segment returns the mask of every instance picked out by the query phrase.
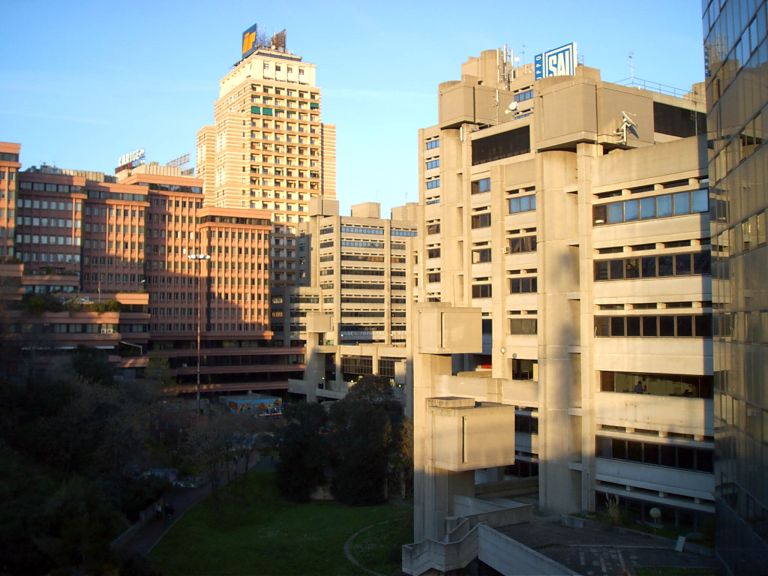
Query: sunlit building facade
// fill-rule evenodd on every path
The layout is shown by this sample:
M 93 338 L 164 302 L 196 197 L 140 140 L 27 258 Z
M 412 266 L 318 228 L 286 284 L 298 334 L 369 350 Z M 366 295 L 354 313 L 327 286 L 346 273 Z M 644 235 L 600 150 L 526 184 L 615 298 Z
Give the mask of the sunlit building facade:
M 199 374 L 202 393 L 259 390 L 286 391 L 288 378 L 300 376 L 304 365 L 300 349 L 271 346 L 269 282 L 271 221 L 269 212 L 203 206 L 202 181 L 173 166 L 139 162 L 118 168 L 116 176 L 47 166 L 14 172 L 12 180 L 19 191 L 10 210 L 15 212 L 11 249 L 15 257 L 3 269 L 3 286 L 8 285 L 8 333 L 26 350 L 36 349 L 56 354 L 84 344 L 106 350 L 115 366 L 140 370 L 146 366 L 149 354 L 165 359 L 179 386 L 169 392 L 196 393 Z M 25 314 L 32 295 L 39 297 L 32 306 L 47 306 L 42 315 Z M 2 143 L 3 150 L 13 148 L 18 154 L 19 146 Z
M 765 356 L 768 339 L 768 246 L 766 242 L 766 211 L 768 207 L 768 152 L 764 144 L 768 120 L 768 6 L 765 1 L 738 2 L 713 0 L 703 2 L 703 25 L 705 40 L 711 200 L 715 209 L 712 224 L 713 254 L 713 290 L 715 318 L 714 359 L 715 376 L 717 549 L 719 555 L 732 574 L 766 574 L 768 569 L 768 363 Z
M 20 145 L 16 143 L 2 142 L 0 146 L 0 262 L 14 257 L 13 248 L 15 233 L 16 177 L 20 166 L 19 157 Z
M 570 74 L 538 79 L 533 65 L 513 68 L 504 52 L 491 50 L 463 64 L 461 80 L 440 84 L 438 125 L 419 131 L 420 203 L 423 209 L 418 246 L 418 304 L 412 314 L 414 335 L 415 538 L 440 540 L 448 535 L 459 497 L 471 498 L 490 490 L 520 494 L 527 489 L 543 511 L 562 514 L 595 511 L 612 499 L 642 520 L 656 507 L 666 523 L 703 528 L 714 512 L 713 463 L 710 243 L 703 88 L 671 94 L 603 82 L 597 70 L 573 64 Z
M 336 400 L 344 396 L 350 384 L 365 375 L 387 376 L 396 386 L 397 395 L 403 399 L 409 354 L 407 313 L 413 297 L 413 248 L 417 231 L 418 205 L 413 203 L 393 208 L 389 219 L 381 217 L 379 204 L 372 202 L 352 206 L 350 216 L 340 215 L 338 201 L 316 199 L 309 203 L 309 220 L 299 226 L 298 252 L 302 266 L 301 286 L 289 295 L 291 340 L 302 340 L 306 350 L 306 369 L 302 381 L 291 381 L 289 391 L 304 396 L 310 400 L 325 399 Z
M 242 58 L 220 82 L 219 98 L 215 104 L 213 125 L 203 127 L 198 133 L 197 161 L 198 173 L 203 181 L 206 206 L 223 208 L 267 211 L 272 225 L 270 281 L 274 308 L 282 308 L 284 321 L 274 320 L 272 329 L 275 339 L 291 345 L 287 308 L 281 307 L 287 298 L 286 288 L 297 285 L 300 273 L 296 242 L 297 226 L 308 219 L 309 201 L 314 198 L 334 199 L 336 195 L 336 127 L 321 122 L 321 94 L 316 82 L 315 65 L 286 50 L 285 31 L 268 38 L 257 35 L 255 25 L 243 35 Z

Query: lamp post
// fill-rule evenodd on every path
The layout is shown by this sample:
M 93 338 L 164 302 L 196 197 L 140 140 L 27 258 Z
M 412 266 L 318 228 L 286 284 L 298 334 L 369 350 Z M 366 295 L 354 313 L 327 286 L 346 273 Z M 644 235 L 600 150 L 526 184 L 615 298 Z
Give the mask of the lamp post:
M 197 352 L 196 367 L 196 393 L 197 411 L 198 417 L 201 413 L 201 398 L 200 394 L 201 378 L 200 370 L 201 360 L 201 331 L 202 309 L 202 294 L 200 276 L 201 278 L 201 265 L 198 263 L 197 278 L 197 309 L 197 327 L 196 348 Z M 210 255 L 201 253 L 186 254 L 188 259 L 197 261 L 210 260 Z

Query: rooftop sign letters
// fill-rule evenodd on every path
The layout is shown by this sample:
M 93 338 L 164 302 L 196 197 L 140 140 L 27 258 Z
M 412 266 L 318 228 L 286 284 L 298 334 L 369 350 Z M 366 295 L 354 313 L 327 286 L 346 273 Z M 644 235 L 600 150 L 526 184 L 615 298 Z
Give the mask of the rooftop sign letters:
M 577 49 L 575 41 L 563 46 L 550 50 L 544 52 L 535 56 L 535 80 L 555 76 L 565 76 L 574 75 L 577 63 Z
M 124 154 L 118 158 L 118 167 L 122 167 L 126 165 L 132 165 L 129 167 L 134 167 L 139 164 L 144 160 L 145 155 L 145 151 L 142 147 L 131 152 Z
M 245 58 L 253 52 L 258 47 L 257 36 L 257 24 L 255 24 L 243 32 L 242 39 L 242 58 Z

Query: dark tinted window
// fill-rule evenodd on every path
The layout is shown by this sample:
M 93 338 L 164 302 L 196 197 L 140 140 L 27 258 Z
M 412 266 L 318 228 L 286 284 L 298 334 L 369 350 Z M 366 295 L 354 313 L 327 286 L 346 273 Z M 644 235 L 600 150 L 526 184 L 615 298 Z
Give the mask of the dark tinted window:
M 522 154 L 530 152 L 530 129 L 528 125 L 524 127 L 488 137 L 473 140 L 472 145 L 472 165 L 476 165 Z
M 704 114 L 690 110 L 658 102 L 654 102 L 654 131 L 661 133 L 679 137 L 687 137 L 706 132 L 706 119 Z

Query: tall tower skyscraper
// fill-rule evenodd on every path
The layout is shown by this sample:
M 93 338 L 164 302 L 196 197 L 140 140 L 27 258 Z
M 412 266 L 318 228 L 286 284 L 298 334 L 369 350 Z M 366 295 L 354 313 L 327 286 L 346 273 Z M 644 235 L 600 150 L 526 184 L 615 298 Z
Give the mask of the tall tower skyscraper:
M 259 34 L 255 25 L 243 33 L 242 58 L 221 80 L 219 97 L 215 104 L 213 125 L 203 127 L 198 133 L 197 170 L 204 183 L 204 205 L 226 208 L 267 210 L 271 213 L 272 285 L 279 293 L 282 287 L 294 285 L 299 276 L 295 236 L 297 225 L 307 219 L 310 198 L 336 199 L 335 126 L 321 123 L 321 92 L 316 83 L 315 66 L 287 50 L 285 30 L 270 37 Z
M 765 351 L 768 340 L 768 248 L 766 233 L 768 202 L 768 152 L 764 144 L 768 121 L 768 3 L 761 1 L 744 2 L 711 0 L 704 2 L 703 27 L 707 60 L 707 86 L 710 190 L 713 207 L 712 230 L 713 257 L 714 343 L 716 450 L 715 464 L 717 525 L 716 539 L 718 554 L 734 574 L 768 574 L 768 390 Z

